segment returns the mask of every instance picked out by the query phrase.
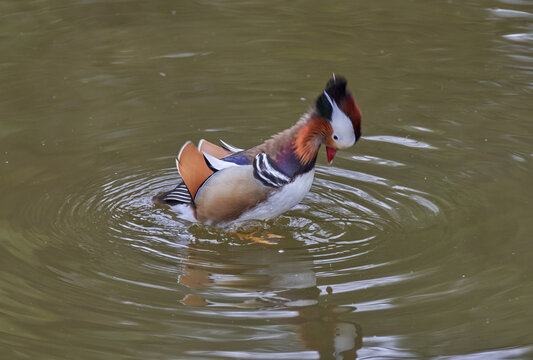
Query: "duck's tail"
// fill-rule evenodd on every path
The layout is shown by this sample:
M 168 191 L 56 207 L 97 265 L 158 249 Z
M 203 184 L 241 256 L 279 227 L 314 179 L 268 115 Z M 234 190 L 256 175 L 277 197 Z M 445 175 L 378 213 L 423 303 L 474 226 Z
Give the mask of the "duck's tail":
M 171 206 L 182 204 L 193 204 L 192 198 L 184 182 L 181 182 L 175 189 L 157 195 L 152 198 L 152 202 L 155 204 L 165 204 Z

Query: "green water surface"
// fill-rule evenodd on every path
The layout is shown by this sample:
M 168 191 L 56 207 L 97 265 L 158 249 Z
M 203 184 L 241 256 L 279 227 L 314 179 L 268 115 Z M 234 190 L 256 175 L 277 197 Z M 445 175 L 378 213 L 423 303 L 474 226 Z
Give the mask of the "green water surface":
M 0 359 L 440 359 L 533 359 L 533 2 L 526 0 L 414 1 L 189 1 L 9 0 L 0 2 Z M 333 72 L 345 76 L 363 114 L 363 137 L 354 148 L 338 152 L 332 167 L 327 165 L 325 151 L 320 151 L 315 181 L 309 195 L 296 208 L 271 221 L 249 224 L 237 234 L 188 222 L 166 208 L 152 206 L 151 197 L 174 186 L 180 180 L 173 164 L 177 151 L 186 140 L 224 140 L 238 147 L 251 147 L 295 123 L 312 104 Z

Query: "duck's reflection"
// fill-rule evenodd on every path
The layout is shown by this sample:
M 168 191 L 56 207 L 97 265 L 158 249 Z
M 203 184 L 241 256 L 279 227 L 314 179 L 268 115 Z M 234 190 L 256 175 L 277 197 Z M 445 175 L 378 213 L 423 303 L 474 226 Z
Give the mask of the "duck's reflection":
M 237 247 L 224 244 L 206 244 L 198 243 L 189 245 L 178 280 L 179 284 L 188 288 L 187 295 L 180 301 L 187 306 L 225 306 L 241 308 L 255 308 L 280 307 L 296 311 L 298 315 L 285 321 L 293 323 L 296 327 L 304 348 L 317 351 L 321 359 L 357 359 L 356 351 L 362 347 L 362 329 L 357 323 L 342 320 L 343 316 L 355 310 L 351 307 L 328 305 L 328 294 L 319 300 L 320 290 L 317 286 L 316 276 L 312 269 L 311 255 L 304 250 L 284 251 L 277 246 L 256 243 Z M 238 290 L 240 301 L 220 301 L 212 291 L 205 291 L 215 288 L 230 290 L 233 296 Z

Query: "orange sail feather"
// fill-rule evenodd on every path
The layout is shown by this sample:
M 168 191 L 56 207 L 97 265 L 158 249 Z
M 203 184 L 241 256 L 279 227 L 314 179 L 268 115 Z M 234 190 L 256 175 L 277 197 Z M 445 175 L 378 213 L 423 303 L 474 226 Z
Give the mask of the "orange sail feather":
M 214 173 L 208 166 L 205 161 L 204 156 L 192 142 L 188 141 L 181 149 L 177 157 L 178 170 L 190 193 L 193 200 L 194 200 L 196 194 L 201 185 Z

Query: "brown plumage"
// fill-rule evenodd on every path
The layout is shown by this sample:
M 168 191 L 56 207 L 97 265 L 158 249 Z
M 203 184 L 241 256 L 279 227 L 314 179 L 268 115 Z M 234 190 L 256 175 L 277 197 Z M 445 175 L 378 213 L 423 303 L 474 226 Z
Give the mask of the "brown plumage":
M 200 153 L 204 152 L 208 154 L 213 156 L 218 159 L 221 159 L 230 155 L 234 153 L 232 152 L 212 143 L 204 139 L 203 139 L 199 141 L 198 149 Z
M 297 123 L 290 128 L 283 131 L 273 136 L 262 144 L 247 150 L 242 153 L 252 160 L 258 153 L 265 153 L 274 158 L 279 154 L 290 144 L 290 148 L 294 151 L 298 158 L 303 163 L 308 163 L 314 160 L 322 143 L 333 133 L 330 125 L 322 119 L 313 116 L 314 112 L 309 112 L 302 117 Z
M 197 192 L 200 187 L 204 182 L 208 178 L 214 173 L 207 165 L 203 156 L 192 142 L 188 141 L 182 148 L 178 156 L 177 163 L 178 161 L 178 170 L 189 191 L 192 198 L 194 199 Z

